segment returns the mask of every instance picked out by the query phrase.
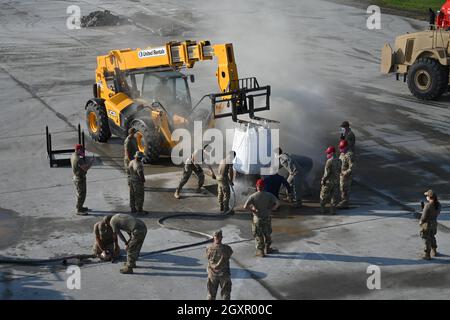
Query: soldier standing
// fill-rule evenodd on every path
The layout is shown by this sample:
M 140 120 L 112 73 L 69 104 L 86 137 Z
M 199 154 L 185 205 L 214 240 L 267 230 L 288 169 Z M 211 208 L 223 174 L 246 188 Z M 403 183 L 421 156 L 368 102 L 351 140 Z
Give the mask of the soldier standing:
M 231 290 L 232 286 L 229 262 L 230 258 L 233 253 L 233 251 L 231 247 L 222 243 L 222 231 L 220 230 L 214 233 L 213 237 L 214 243 L 206 249 L 206 254 L 208 261 L 207 270 L 208 276 L 207 285 L 208 297 L 207 295 L 208 300 L 215 300 L 216 298 L 218 287 L 221 286 L 221 296 L 223 300 L 230 300 Z
M 127 252 L 127 261 L 124 267 L 120 269 L 120 273 L 127 274 L 133 274 L 133 268 L 136 268 L 136 261 L 138 260 L 139 254 L 147 233 L 147 228 L 144 222 L 141 220 L 125 214 L 116 214 L 107 222 L 111 227 L 113 231 L 114 243 L 117 244 L 117 236 L 125 243 L 125 249 Z M 130 237 L 127 241 L 121 232 L 121 231 L 125 231 Z
M 348 147 L 351 152 L 355 153 L 355 147 L 356 139 L 354 134 L 350 127 L 350 125 L 348 121 L 344 121 L 341 125 L 341 135 L 340 139 L 342 140 L 346 140 L 348 144 Z
M 350 191 L 351 186 L 352 182 L 352 172 L 354 164 L 354 154 L 349 149 L 348 142 L 345 140 L 341 140 L 339 144 L 340 154 L 339 158 L 341 162 L 340 183 L 340 187 L 341 201 L 338 205 L 339 208 L 348 208 Z
M 437 244 L 435 236 L 437 232 L 437 218 L 441 210 L 441 206 L 436 194 L 431 190 L 429 190 L 424 193 L 428 202 L 424 205 L 421 217 L 419 221 L 420 229 L 421 227 L 420 234 L 421 237 L 424 241 L 425 245 L 423 259 L 428 260 L 438 255 L 437 250 Z
M 325 166 L 324 174 L 321 180 L 320 204 L 321 208 L 321 213 L 325 213 L 325 207 L 329 202 L 331 206 L 330 209 L 330 213 L 334 215 L 335 207 L 339 198 L 339 180 L 341 169 L 341 164 L 340 160 L 336 157 L 336 151 L 334 147 L 331 146 L 326 149 L 327 159 Z
M 80 144 L 75 144 L 75 151 L 72 155 L 70 160 L 73 173 L 73 179 L 76 189 L 77 194 L 76 215 L 87 215 L 88 209 L 87 207 L 83 207 L 86 197 L 87 190 L 86 181 L 86 172 L 91 168 L 92 163 L 88 164 L 86 161 L 84 147 Z
M 120 249 L 116 239 L 113 235 L 113 231 L 109 223 L 113 215 L 108 215 L 94 225 L 94 231 L 95 241 L 93 249 L 94 254 L 99 258 L 107 261 L 111 260 L 113 261 L 120 256 Z
M 231 150 L 227 157 L 222 160 L 219 165 L 218 169 L 218 173 L 216 179 L 218 183 L 218 199 L 221 212 L 225 213 L 234 214 L 234 211 L 230 210 L 229 204 L 230 198 L 230 186 L 233 186 L 234 173 L 233 166 L 233 161 L 237 154 Z
M 258 179 L 256 183 L 257 192 L 251 195 L 247 200 L 244 206 L 244 209 L 252 211 L 253 215 L 252 231 L 255 239 L 256 251 L 256 256 L 263 257 L 267 254 L 276 252 L 277 250 L 271 247 L 272 242 L 271 237 L 272 229 L 270 211 L 273 210 L 277 210 L 280 204 L 278 199 L 272 194 L 264 191 L 264 183 L 262 179 Z
M 128 176 L 128 180 L 130 178 L 129 173 L 129 164 L 131 160 L 133 160 L 135 155 L 138 150 L 137 141 L 135 137 L 136 129 L 131 127 L 128 131 L 128 135 L 125 140 L 124 143 L 124 169 Z
M 145 178 L 143 165 L 142 162 L 144 156 L 142 152 L 138 151 L 134 154 L 134 158 L 129 164 L 129 173 L 130 177 L 129 181 L 130 195 L 130 207 L 132 213 L 138 212 L 139 213 L 148 213 L 144 211 L 143 212 L 144 194 L 145 194 L 144 189 Z
M 302 207 L 302 186 L 301 169 L 297 163 L 287 153 L 283 153 L 282 148 L 275 149 L 275 155 L 279 157 L 280 165 L 288 171 L 289 175 L 287 179 L 288 182 L 291 186 L 294 205 L 296 208 Z
M 186 159 L 183 171 L 181 180 L 174 194 L 175 199 L 180 199 L 180 193 L 183 187 L 188 181 L 192 174 L 194 172 L 198 179 L 198 187 L 196 191 L 197 193 L 201 192 L 201 189 L 204 183 L 205 178 L 203 170 L 201 166 L 202 163 L 205 163 L 205 148 L 209 145 L 207 145 L 202 149 L 198 149 L 194 151 L 190 157 Z M 212 168 L 209 164 L 208 167 L 214 180 L 216 178 Z

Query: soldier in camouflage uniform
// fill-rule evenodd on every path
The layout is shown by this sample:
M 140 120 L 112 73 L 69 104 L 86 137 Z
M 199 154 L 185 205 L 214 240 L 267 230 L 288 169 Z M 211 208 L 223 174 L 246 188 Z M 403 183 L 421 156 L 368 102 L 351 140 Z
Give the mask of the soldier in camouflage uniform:
M 204 183 L 205 178 L 203 170 L 201 165 L 208 162 L 207 155 L 205 150 L 208 145 L 207 145 L 202 149 L 198 149 L 194 151 L 190 157 L 186 159 L 183 169 L 182 177 L 180 182 L 174 194 L 175 199 L 180 199 L 180 194 L 183 187 L 188 181 L 192 174 L 194 172 L 198 179 L 198 187 L 196 191 L 197 193 L 201 192 L 201 189 Z M 211 166 L 209 164 L 207 165 L 214 180 L 216 177 Z
M 349 146 L 347 140 L 341 140 L 339 144 L 340 154 L 339 158 L 341 162 L 340 183 L 340 189 L 341 201 L 338 205 L 339 208 L 348 208 L 349 202 L 350 190 L 352 182 L 352 175 L 354 164 L 354 154 L 349 150 Z
M 322 213 L 325 213 L 325 208 L 328 203 L 331 203 L 330 212 L 332 214 L 334 214 L 336 205 L 338 201 L 339 197 L 339 180 L 341 169 L 341 164 L 340 160 L 336 157 L 336 151 L 334 147 L 329 147 L 326 151 L 327 156 L 328 160 L 327 160 L 325 165 L 324 174 L 321 180 L 320 204 Z
M 344 121 L 341 125 L 341 129 L 342 131 L 340 139 L 343 140 L 347 141 L 349 150 L 354 153 L 355 153 L 355 147 L 356 139 L 354 134 L 350 127 L 350 125 L 348 121 Z
M 113 215 L 108 215 L 94 225 L 94 231 L 95 241 L 93 251 L 96 256 L 102 260 L 111 260 L 113 261 L 119 257 L 120 253 L 120 249 L 117 242 L 117 237 L 115 240 L 113 235 L 113 231 L 109 224 L 109 223 Z M 102 255 L 103 252 L 108 258 L 105 259 L 105 256 Z
M 139 254 L 147 233 L 147 228 L 144 222 L 129 215 L 123 214 L 116 214 L 110 219 L 109 224 L 112 227 L 114 240 L 117 244 L 117 236 L 125 243 L 125 249 L 127 252 L 127 261 L 124 267 L 120 269 L 120 272 L 124 274 L 133 274 L 133 268 L 136 268 L 136 261 L 138 260 Z M 130 236 L 129 240 L 127 240 L 120 231 L 124 231 Z
M 253 215 L 252 232 L 255 239 L 256 249 L 256 256 L 263 257 L 267 254 L 276 252 L 277 250 L 271 247 L 272 242 L 271 237 L 272 229 L 270 211 L 273 210 L 277 210 L 280 204 L 278 199 L 272 194 L 264 191 L 264 183 L 262 179 L 259 179 L 256 183 L 257 192 L 253 194 L 249 197 L 244 205 L 244 209 L 252 211 Z
M 429 202 L 424 205 L 422 202 L 423 208 L 421 217 L 419 223 L 421 229 L 420 232 L 420 236 L 424 241 L 425 245 L 423 259 L 429 260 L 433 257 L 438 255 L 437 250 L 437 244 L 435 236 L 437 232 L 437 218 L 439 215 L 441 210 L 441 206 L 438 200 L 437 195 L 431 190 L 426 191 L 424 194 Z
M 286 153 L 284 153 L 280 147 L 275 150 L 275 154 L 279 159 L 280 165 L 288 171 L 289 175 L 287 178 L 287 180 L 291 187 L 294 206 L 298 208 L 302 207 L 302 200 L 303 186 L 301 169 L 298 163 L 292 159 L 292 157 Z
M 128 135 L 124 142 L 124 169 L 127 174 L 129 180 L 130 177 L 129 174 L 129 164 L 131 160 L 133 160 L 135 155 L 138 150 L 137 140 L 135 136 L 136 130 L 135 128 L 130 128 L 128 131 Z
M 130 184 L 129 182 L 130 194 L 130 207 L 132 213 L 136 212 L 141 213 L 148 213 L 144 211 L 143 212 L 144 194 L 145 194 L 144 190 L 145 178 L 143 166 L 142 161 L 144 156 L 142 152 L 138 151 L 135 154 L 134 158 L 129 164 Z
M 206 249 L 206 255 L 208 260 L 207 271 L 208 275 L 207 286 L 207 300 L 215 300 L 216 298 L 218 287 L 221 286 L 221 296 L 223 300 L 230 300 L 231 290 L 232 286 L 229 262 L 230 258 L 233 253 L 233 251 L 231 247 L 222 243 L 222 231 L 220 230 L 214 233 L 214 243 Z
M 72 155 L 70 160 L 73 173 L 73 179 L 76 189 L 77 194 L 76 215 L 87 215 L 88 209 L 87 207 L 83 207 L 86 197 L 87 190 L 86 181 L 86 172 L 91 168 L 92 163 L 88 164 L 85 158 L 85 152 L 83 146 L 79 144 L 75 144 L 75 151 Z
M 221 161 L 219 165 L 218 172 L 216 179 L 218 184 L 218 199 L 221 212 L 226 213 L 232 214 L 235 212 L 230 209 L 229 205 L 230 197 L 230 186 L 233 186 L 234 173 L 233 166 L 233 161 L 237 154 L 233 151 L 231 151 L 228 156 Z

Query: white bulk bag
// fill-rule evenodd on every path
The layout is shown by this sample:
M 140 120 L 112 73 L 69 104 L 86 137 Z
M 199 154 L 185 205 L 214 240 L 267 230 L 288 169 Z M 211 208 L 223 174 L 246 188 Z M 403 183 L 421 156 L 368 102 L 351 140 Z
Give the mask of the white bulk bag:
M 272 154 L 271 130 L 261 126 L 247 125 L 240 128 L 236 128 L 234 133 L 233 146 L 232 150 L 236 152 L 236 156 L 233 162 L 233 166 L 236 171 L 245 174 L 260 174 L 261 168 L 268 168 L 271 164 L 268 158 L 270 158 Z

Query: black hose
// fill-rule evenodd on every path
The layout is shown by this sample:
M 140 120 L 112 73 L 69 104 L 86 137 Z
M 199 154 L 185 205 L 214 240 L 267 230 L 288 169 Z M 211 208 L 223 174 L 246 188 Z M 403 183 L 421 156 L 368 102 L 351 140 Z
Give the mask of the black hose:
M 92 254 L 76 254 L 78 255 L 63 256 L 63 257 L 44 259 L 38 259 L 20 258 L 4 257 L 0 257 L 0 264 L 13 264 L 17 265 L 36 266 L 44 265 L 56 262 L 61 262 L 62 264 L 66 264 L 67 260 L 74 259 L 82 260 L 91 258 L 95 258 L 96 256 Z
M 210 214 L 183 213 L 167 216 L 159 219 L 157 224 L 164 228 L 176 230 L 202 236 L 208 239 L 202 241 L 184 245 L 176 246 L 165 249 L 140 254 L 141 257 L 163 253 L 202 245 L 212 242 L 212 236 L 208 234 L 199 231 L 182 228 L 165 226 L 164 221 L 169 219 L 181 217 L 205 217 L 209 218 L 212 217 L 216 218 L 221 216 Z M 97 257 L 93 254 L 76 254 L 74 255 L 64 256 L 55 258 L 43 259 L 16 258 L 10 257 L 0 257 L 0 264 L 9 264 L 31 266 L 39 266 L 59 262 L 66 266 L 68 260 L 73 259 L 77 259 L 80 261 Z M 236 198 L 233 186 L 230 186 L 233 194 L 234 201 L 229 211 L 225 212 L 225 214 L 229 214 L 234 208 L 236 204 Z

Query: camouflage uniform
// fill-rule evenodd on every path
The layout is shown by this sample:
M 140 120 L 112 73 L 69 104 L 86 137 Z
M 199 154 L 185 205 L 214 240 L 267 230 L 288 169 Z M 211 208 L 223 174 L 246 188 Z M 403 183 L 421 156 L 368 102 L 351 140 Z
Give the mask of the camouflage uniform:
M 325 165 L 324 174 L 321 181 L 320 204 L 322 213 L 324 213 L 326 204 L 331 203 L 331 213 L 334 214 L 334 208 L 338 202 L 339 196 L 339 180 L 341 169 L 341 161 L 334 154 L 333 157 L 327 160 Z
M 348 128 L 345 133 L 341 136 L 341 139 L 343 139 L 347 141 L 349 150 L 354 153 L 355 153 L 355 147 L 356 139 L 354 134 L 350 127 Z
M 341 153 L 339 158 L 341 162 L 340 183 L 340 187 L 341 201 L 339 204 L 340 207 L 348 206 L 350 190 L 352 182 L 352 172 L 354 164 L 354 157 L 353 152 L 349 151 Z
M 220 211 L 224 211 L 226 212 L 230 210 L 229 204 L 230 198 L 230 179 L 232 179 L 233 170 L 232 168 L 233 166 L 229 158 L 225 158 L 220 162 L 218 170 L 218 174 L 216 178 L 218 185 L 218 200 L 220 207 Z
M 287 180 L 291 187 L 293 199 L 297 207 L 298 206 L 302 206 L 302 188 L 303 186 L 300 168 L 298 166 L 288 154 L 282 153 L 279 158 L 281 167 L 282 166 L 288 171 L 289 175 L 287 178 Z
M 120 252 L 118 246 L 114 251 L 114 244 L 113 231 L 111 227 L 103 220 L 98 222 L 94 225 L 94 236 L 97 240 L 97 236 L 100 240 L 101 249 L 98 245 L 96 240 L 93 247 L 93 253 L 99 258 L 103 250 L 101 248 L 108 250 L 114 259 L 119 256 Z
M 143 165 L 142 162 L 137 159 L 134 159 L 130 162 L 129 167 L 130 181 L 129 185 L 130 189 L 130 208 L 133 210 L 137 209 L 138 212 L 141 212 L 143 210 L 144 196 L 145 195 L 144 188 L 144 182 L 145 182 Z
M 111 218 L 110 225 L 114 233 L 118 234 L 117 233 L 121 231 L 125 231 L 131 237 L 128 243 L 127 256 L 127 267 L 132 268 L 136 265 L 136 261 L 138 260 L 139 254 L 147 232 L 147 228 L 144 222 L 129 215 L 123 214 L 116 214 Z
M 230 258 L 233 252 L 230 246 L 223 244 L 213 244 L 206 249 L 206 255 L 208 259 L 208 264 L 207 268 L 208 276 L 207 284 L 208 300 L 216 300 L 217 291 L 220 284 L 221 290 L 221 295 L 223 300 L 230 300 L 231 290 L 232 286 L 230 270 L 229 263 Z
M 77 196 L 77 201 L 76 208 L 77 212 L 81 212 L 85 201 L 87 192 L 86 179 L 86 171 L 82 170 L 80 166 L 85 165 L 86 163 L 85 158 L 80 156 L 75 151 L 71 157 L 71 164 L 73 172 L 73 180 L 76 188 Z
M 132 137 L 128 136 L 127 137 L 124 142 L 124 169 L 128 176 L 128 180 L 130 178 L 129 167 L 129 165 L 130 161 L 134 159 L 135 154 L 138 150 L 137 141 L 134 135 Z
M 204 183 L 205 178 L 203 170 L 200 164 L 201 164 L 203 159 L 199 159 L 202 154 L 204 150 L 198 149 L 186 161 L 183 170 L 182 178 L 177 189 L 179 193 L 183 187 L 188 181 L 193 172 L 194 172 L 198 179 L 198 189 L 201 189 Z
M 440 204 L 437 210 L 433 203 L 427 203 L 424 207 L 420 220 L 420 228 L 421 226 L 420 235 L 424 242 L 425 246 L 424 249 L 425 257 L 429 257 L 432 249 L 435 253 L 437 249 L 437 244 L 435 236 L 437 232 L 437 217 L 440 212 Z
M 270 211 L 275 205 L 279 203 L 278 199 L 272 194 L 264 191 L 259 191 L 249 196 L 243 208 L 248 208 L 252 205 L 256 208 L 257 212 L 253 214 L 252 232 L 255 239 L 255 244 L 257 251 L 264 252 L 270 250 L 272 241 L 271 237 L 272 231 Z

